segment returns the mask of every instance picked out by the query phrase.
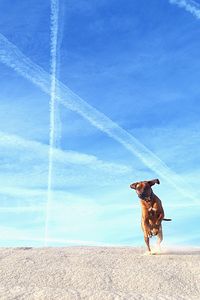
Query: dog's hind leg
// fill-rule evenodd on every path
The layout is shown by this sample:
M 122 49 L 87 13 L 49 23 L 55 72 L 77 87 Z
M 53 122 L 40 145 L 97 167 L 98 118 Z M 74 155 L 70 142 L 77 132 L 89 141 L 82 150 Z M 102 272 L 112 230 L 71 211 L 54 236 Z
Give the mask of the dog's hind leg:
M 145 235 L 144 236 L 144 240 L 147 246 L 148 250 L 145 254 L 151 254 L 151 249 L 150 248 L 149 237 Z
M 160 225 L 159 231 L 157 237 L 156 252 L 159 253 L 161 252 L 161 248 L 160 245 L 163 239 L 162 225 Z

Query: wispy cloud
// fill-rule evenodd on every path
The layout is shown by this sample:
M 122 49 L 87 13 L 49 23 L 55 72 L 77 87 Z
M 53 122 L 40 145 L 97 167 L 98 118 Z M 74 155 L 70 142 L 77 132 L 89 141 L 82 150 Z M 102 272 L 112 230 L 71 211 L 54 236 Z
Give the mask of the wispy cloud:
M 179 251 L 183 251 L 185 250 L 181 247 L 185 245 L 189 246 L 187 247 L 192 246 L 196 247 L 196 249 L 198 249 L 199 251 L 199 239 L 200 232 L 194 232 L 196 233 L 184 234 L 183 236 L 179 235 L 179 237 L 175 236 L 176 237 L 172 236 L 167 237 L 167 241 L 164 241 L 164 245 L 173 249 L 176 246 Z M 194 251 L 195 249 L 195 248 L 193 248 Z
M 21 230 L 10 226 L 0 226 L 0 233 L 3 240 L 4 240 L 4 245 L 6 241 L 12 240 L 12 244 L 14 240 L 15 241 L 19 241 L 23 242 L 27 241 L 29 246 L 31 245 L 31 242 L 38 242 L 39 244 L 43 243 L 43 238 L 41 235 L 41 230 L 39 229 L 30 230 L 22 229 Z M 52 245 L 59 244 L 61 244 L 65 246 L 71 246 L 75 245 L 84 246 L 120 246 L 122 245 L 111 243 L 110 243 L 98 240 L 76 239 L 67 239 L 50 237 L 48 238 L 47 238 L 46 242 Z
M 48 146 L 39 142 L 24 139 L 15 135 L 10 135 L 0 132 L 0 158 L 1 162 L 0 181 L 1 207 L 15 206 L 16 212 L 20 212 L 20 207 L 29 207 L 28 211 L 36 205 L 45 207 L 48 169 Z M 105 203 L 111 203 L 111 196 L 106 194 L 106 187 L 110 190 L 115 189 L 121 185 L 125 185 L 125 191 L 128 187 L 127 178 L 130 178 L 135 171 L 129 166 L 106 162 L 101 160 L 94 156 L 72 151 L 63 151 L 59 149 L 54 149 L 54 163 L 53 186 L 51 209 L 53 212 L 55 204 L 60 201 L 68 205 L 75 202 L 82 207 L 88 202 L 88 197 L 85 193 L 85 186 L 91 186 L 90 190 L 93 200 L 90 202 L 93 203 L 99 193 L 96 190 L 103 187 L 98 202 L 101 202 L 105 197 Z M 115 201 L 123 198 L 114 196 Z M 73 187 L 73 194 L 68 191 Z M 14 213 L 14 208 L 10 208 L 12 213 Z
M 45 207 L 43 206 L 22 206 L 18 207 L 14 206 L 6 206 L 8 207 L 4 206 L 6 207 L 0 207 L 0 214 L 1 212 L 6 213 L 15 213 L 32 212 L 41 212 L 41 211 L 43 212 Z
M 132 135 L 118 125 L 102 113 L 90 105 L 77 95 L 70 90 L 67 86 L 56 80 L 56 86 L 59 88 L 60 92 L 56 99 L 67 108 L 78 113 L 80 115 L 86 119 L 93 125 L 121 144 L 138 158 L 142 161 L 142 163 L 152 170 L 162 178 L 168 182 L 178 191 L 183 195 L 187 195 L 191 200 L 197 202 L 196 197 L 189 187 L 186 188 L 186 183 L 162 161 L 151 151 Z M 0 33 L 0 60 L 5 64 L 13 69 L 21 75 L 42 89 L 45 93 L 49 94 L 50 79 L 50 75 L 24 55 L 23 53 L 4 36 Z
M 182 8 L 183 8 L 187 11 L 194 15 L 196 18 L 200 19 L 200 4 L 192 0 L 169 0 L 170 3 L 173 4 L 177 5 Z
M 69 164 L 90 166 L 93 170 L 98 169 L 106 170 L 112 172 L 121 174 L 133 171 L 131 167 L 125 165 L 113 163 L 109 163 L 98 159 L 96 156 L 74 151 L 64 151 L 60 149 L 54 148 L 54 156 L 55 162 L 65 164 Z M 48 152 L 48 145 L 36 141 L 28 140 L 16 135 L 8 134 L 0 131 L 0 139 L 1 151 L 6 148 L 9 148 L 10 152 L 13 148 L 15 151 L 18 149 L 23 152 L 23 151 L 27 150 L 37 154 L 38 157 L 45 158 Z

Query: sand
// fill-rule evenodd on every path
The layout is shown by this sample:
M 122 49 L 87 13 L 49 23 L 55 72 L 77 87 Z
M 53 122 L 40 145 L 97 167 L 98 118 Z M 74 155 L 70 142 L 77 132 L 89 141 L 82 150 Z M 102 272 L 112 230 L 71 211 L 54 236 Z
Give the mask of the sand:
M 125 299 L 143 299 L 147 300 L 160 299 L 158 300 L 200 299 L 200 250 L 189 251 L 169 250 L 160 255 L 143 256 L 144 249 L 128 247 L 67 247 L 65 248 L 0 248 L 0 299 L 27 299 L 47 299 L 51 300 L 56 299 L 60 300 L 65 299 L 92 299 L 96 300 Z

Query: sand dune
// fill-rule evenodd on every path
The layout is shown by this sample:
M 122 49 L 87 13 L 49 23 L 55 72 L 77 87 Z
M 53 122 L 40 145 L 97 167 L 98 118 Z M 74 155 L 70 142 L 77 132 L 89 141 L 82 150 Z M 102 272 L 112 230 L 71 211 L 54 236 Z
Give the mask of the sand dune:
M 98 247 L 68 247 L 64 248 L 0 248 L 0 299 L 27 299 L 47 299 L 51 300 L 56 299 L 60 300 L 65 299 L 92 299 L 97 300 L 124 299 L 151 300 L 155 299 L 164 300 L 200 299 L 200 249 L 191 251 L 169 250 L 160 255 L 144 256 L 142 248 L 120 247 L 116 248 Z

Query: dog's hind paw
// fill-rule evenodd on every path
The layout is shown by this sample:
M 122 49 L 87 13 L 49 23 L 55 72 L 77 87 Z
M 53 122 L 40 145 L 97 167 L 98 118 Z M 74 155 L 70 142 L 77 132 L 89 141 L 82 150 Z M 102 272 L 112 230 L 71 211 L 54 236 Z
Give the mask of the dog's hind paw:
M 157 247 L 152 250 L 152 254 L 156 255 L 157 253 L 157 255 L 161 254 L 161 250 L 160 247 Z
M 150 251 L 146 251 L 143 255 L 145 256 L 152 255 L 152 252 Z

